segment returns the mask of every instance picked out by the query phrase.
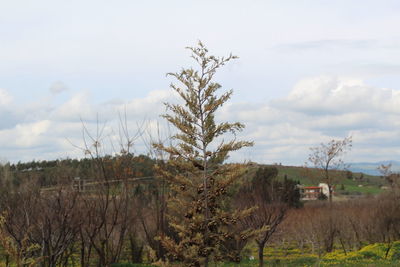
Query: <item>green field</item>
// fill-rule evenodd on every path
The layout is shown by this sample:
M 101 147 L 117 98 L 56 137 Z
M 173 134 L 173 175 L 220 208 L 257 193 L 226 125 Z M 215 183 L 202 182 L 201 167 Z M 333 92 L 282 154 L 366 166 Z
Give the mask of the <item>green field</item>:
M 362 194 L 362 195 L 371 194 L 375 195 L 382 192 L 381 186 L 387 185 L 385 180 L 378 176 L 374 176 L 365 174 L 357 173 L 352 173 L 352 177 L 350 180 L 346 175 L 346 171 L 332 171 L 332 177 L 334 177 L 335 185 L 336 189 L 335 190 L 338 194 L 345 195 L 356 196 Z M 299 182 L 299 183 L 307 186 L 316 185 L 324 181 L 320 173 L 315 169 L 308 169 L 303 167 L 287 166 L 283 166 L 277 165 L 278 171 L 278 179 L 284 179 L 285 175 L 288 178 Z
M 399 266 L 400 252 L 400 241 L 392 243 L 388 254 L 387 251 L 388 247 L 387 244 L 374 244 L 366 246 L 359 250 L 345 253 L 341 250 L 334 250 L 336 251 L 320 256 L 309 253 L 305 250 L 301 250 L 295 247 L 286 249 L 269 247 L 265 249 L 264 256 L 266 259 L 265 266 L 272 267 L 280 267 L 321 266 L 333 266 L 354 267 L 358 266 L 381 267 L 388 266 L 392 267 Z M 239 263 L 219 263 L 211 264 L 210 267 L 251 267 L 258 266 L 257 258 L 252 260 L 248 258 Z M 116 264 L 112 267 L 151 267 L 157 265 L 135 264 L 124 263 L 126 264 Z M 252 255 L 256 255 L 255 251 L 253 251 Z

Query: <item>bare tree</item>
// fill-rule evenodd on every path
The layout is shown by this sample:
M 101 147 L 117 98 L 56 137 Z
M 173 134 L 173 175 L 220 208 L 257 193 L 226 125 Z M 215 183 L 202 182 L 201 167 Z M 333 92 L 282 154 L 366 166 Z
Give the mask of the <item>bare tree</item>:
M 329 195 L 328 197 L 331 204 L 332 201 L 333 189 L 334 181 L 335 183 L 334 176 L 330 174 L 332 170 L 337 170 L 341 169 L 346 168 L 346 166 L 342 158 L 342 157 L 347 151 L 351 149 L 352 145 L 352 137 L 350 136 L 340 140 L 332 140 L 326 144 L 322 143 L 318 146 L 310 148 L 312 152 L 310 154 L 308 160 L 315 167 L 323 171 L 323 179 L 328 186 L 329 190 Z
M 87 192 L 83 192 L 80 197 L 80 208 L 86 215 L 80 229 L 81 249 L 81 266 L 91 266 L 90 257 L 94 252 L 98 257 L 97 266 L 109 266 L 119 260 L 125 243 L 128 230 L 134 227 L 130 224 L 138 221 L 133 219 L 137 215 L 132 192 L 134 187 L 130 180 L 134 177 L 136 173 L 133 162 L 134 156 L 132 152 L 134 141 L 138 139 L 142 133 L 141 125 L 134 135 L 130 134 L 127 123 L 126 114 L 119 117 L 118 141 L 119 149 L 117 153 L 111 139 L 111 146 L 113 150 L 114 156 L 108 155 L 105 145 L 105 141 L 109 134 L 104 132 L 105 126 L 100 126 L 98 121 L 96 125 L 96 130 L 93 135 L 82 121 L 83 135 L 83 147 L 79 147 L 86 155 L 90 157 L 93 164 L 92 169 L 92 180 L 91 187 Z
M 39 199 L 39 191 L 35 183 L 31 181 L 29 184 L 23 184 L 16 191 L 5 192 L 0 195 L 0 204 L 2 212 L 0 223 L 0 241 L 5 253 L 6 266 L 10 266 L 11 263 L 15 263 L 17 267 L 29 266 L 33 266 L 42 260 L 40 256 L 41 244 L 34 239 L 33 230 L 37 221 L 37 214 L 34 209 Z
M 263 168 L 259 168 L 251 181 L 246 184 L 242 185 L 236 198 L 237 205 L 242 208 L 246 208 L 256 206 L 257 210 L 240 222 L 247 227 L 257 231 L 257 233 L 254 238 L 258 248 L 259 267 L 264 266 L 264 249 L 266 245 L 285 218 L 286 214 L 289 209 L 290 202 L 292 199 L 289 195 L 295 192 L 296 188 L 293 182 L 291 188 L 287 188 L 288 179 L 283 182 L 275 180 L 278 174 L 278 169 L 275 167 L 267 167 Z
M 377 168 L 380 173 L 381 173 L 381 177 L 385 179 L 390 185 L 392 189 L 398 189 L 398 188 L 400 185 L 400 174 L 392 171 L 392 164 L 390 163 L 386 165 L 383 164 L 381 165 Z

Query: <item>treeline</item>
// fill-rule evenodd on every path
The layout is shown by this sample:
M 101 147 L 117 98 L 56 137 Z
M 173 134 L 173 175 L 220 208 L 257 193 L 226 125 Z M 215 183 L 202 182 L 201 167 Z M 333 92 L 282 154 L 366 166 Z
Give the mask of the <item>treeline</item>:
M 8 163 L 3 164 L 0 169 L 0 175 L 4 178 L 2 183 L 8 183 L 14 185 L 19 185 L 30 180 L 33 181 L 42 187 L 50 187 L 56 185 L 64 180 L 70 180 L 77 177 L 83 180 L 94 180 L 98 172 L 94 170 L 95 162 L 100 160 L 97 158 L 86 157 L 81 159 L 66 159 L 48 160 L 24 162 L 19 162 L 14 164 Z M 132 177 L 141 177 L 154 176 L 154 169 L 155 159 L 145 155 L 134 156 L 133 154 L 127 154 L 126 157 L 128 157 L 130 162 L 130 168 L 135 171 L 128 174 Z M 112 175 L 112 166 L 118 163 L 120 157 L 116 156 L 107 155 L 102 157 L 101 161 L 104 162 L 105 166 L 106 175 Z

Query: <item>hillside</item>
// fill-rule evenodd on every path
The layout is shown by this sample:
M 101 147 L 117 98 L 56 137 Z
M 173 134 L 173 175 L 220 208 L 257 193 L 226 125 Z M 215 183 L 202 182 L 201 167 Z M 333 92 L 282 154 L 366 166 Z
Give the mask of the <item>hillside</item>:
M 84 179 L 90 179 L 93 175 L 92 165 L 95 163 L 88 159 L 75 160 L 68 159 L 63 160 L 45 161 L 35 161 L 8 165 L 11 172 L 11 179 L 14 184 L 19 184 L 22 180 L 29 179 L 37 179 L 41 186 L 47 187 L 57 183 L 60 177 L 68 176 L 72 177 L 78 176 Z M 381 187 L 387 185 L 386 181 L 380 177 L 359 172 L 340 171 L 332 172 L 335 177 L 335 182 L 336 192 L 342 195 L 356 196 L 362 194 L 377 194 L 383 191 Z M 275 166 L 279 170 L 278 179 L 283 180 L 285 176 L 304 185 L 317 185 L 323 181 L 322 176 L 317 169 L 292 166 L 272 165 L 255 164 L 248 172 L 251 177 L 259 166 Z M 142 155 L 132 158 L 132 166 L 136 171 L 136 176 L 149 176 L 153 175 L 153 166 L 154 162 L 151 158 Z
M 382 186 L 387 186 L 386 181 L 379 176 L 370 175 L 358 172 L 340 171 L 335 171 L 331 173 L 335 176 L 335 181 L 336 192 L 342 195 L 356 196 L 362 194 L 377 194 L 383 191 Z M 278 165 L 277 167 L 279 171 L 278 178 L 283 180 L 285 176 L 290 179 L 297 181 L 301 184 L 306 185 L 317 185 L 323 181 L 320 171 L 316 169 L 310 169 L 302 167 L 288 166 L 284 166 Z M 264 165 L 267 166 L 276 166 L 274 165 Z

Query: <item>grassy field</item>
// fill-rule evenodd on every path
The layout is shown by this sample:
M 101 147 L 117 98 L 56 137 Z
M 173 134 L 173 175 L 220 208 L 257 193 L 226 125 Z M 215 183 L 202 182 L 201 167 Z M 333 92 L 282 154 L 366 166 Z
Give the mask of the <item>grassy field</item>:
M 361 250 L 344 253 L 341 249 L 318 257 L 318 255 L 313 254 L 300 250 L 296 247 L 284 249 L 278 248 L 270 248 L 265 249 L 264 257 L 266 257 L 265 266 L 271 267 L 275 267 L 326 266 L 333 266 L 354 267 L 358 266 L 379 267 L 391 267 L 400 266 L 400 241 L 398 241 L 393 243 L 391 248 L 387 254 L 387 244 L 374 244 L 365 246 Z M 258 262 L 255 258 L 254 260 L 246 259 L 239 263 L 225 263 L 211 264 L 210 267 L 253 267 L 258 266 Z M 150 267 L 154 265 L 116 264 L 112 267 Z M 256 255 L 255 251 L 253 251 L 252 255 Z
M 333 171 L 331 173 L 334 178 L 336 190 L 335 191 L 341 195 L 358 196 L 356 195 L 374 194 L 372 195 L 378 194 L 382 192 L 381 186 L 387 185 L 385 180 L 378 176 L 374 176 L 365 174 L 357 173 L 352 173 L 351 179 L 348 178 L 345 171 Z M 314 169 L 309 169 L 301 167 L 287 166 L 282 166 L 278 165 L 277 167 L 279 172 L 278 175 L 278 179 L 284 179 L 285 176 L 290 179 L 297 181 L 306 186 L 317 185 L 322 182 L 324 182 L 322 175 L 318 170 Z
M 386 261 L 377 261 L 373 262 L 369 261 L 344 262 L 333 264 L 329 264 L 311 259 L 310 260 L 304 259 L 305 260 L 290 261 L 273 262 L 269 261 L 264 264 L 265 267 L 309 267 L 307 266 L 314 267 L 320 266 L 343 267 L 356 267 L 360 266 L 371 267 L 398 267 L 400 262 Z M 235 263 L 224 263 L 216 265 L 208 265 L 211 267 L 258 267 L 258 261 L 248 261 L 237 264 Z M 121 265 L 113 265 L 113 267 L 158 267 L 154 265 L 126 264 Z

